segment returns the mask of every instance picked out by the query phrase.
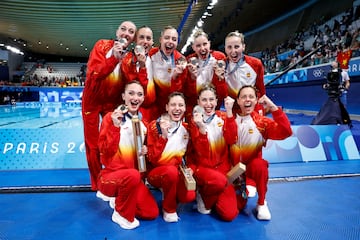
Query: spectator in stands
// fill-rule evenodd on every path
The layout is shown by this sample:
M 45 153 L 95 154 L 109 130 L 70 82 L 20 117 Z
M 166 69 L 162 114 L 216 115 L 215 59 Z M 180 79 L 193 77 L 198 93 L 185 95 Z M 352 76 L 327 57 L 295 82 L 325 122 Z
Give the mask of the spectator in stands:
M 86 152 L 86 156 L 90 173 L 91 183 L 91 189 L 97 192 L 97 181 L 99 173 L 102 168 L 98 146 L 100 117 L 104 117 L 106 113 L 112 111 L 123 102 L 120 94 L 124 89 L 124 84 L 120 72 L 120 64 L 126 53 L 126 49 L 133 40 L 136 32 L 136 27 L 134 23 L 129 21 L 121 23 L 116 32 L 116 40 L 110 40 L 102 39 L 96 42 L 94 47 L 91 51 L 87 65 L 87 72 L 86 81 L 83 93 L 82 102 L 82 114 L 84 129 L 84 136 Z
M 256 185 L 258 196 L 256 211 L 258 220 L 271 220 L 271 215 L 266 201 L 266 197 L 268 178 L 268 162 L 262 158 L 262 148 L 268 139 L 280 140 L 288 137 L 292 135 L 292 131 L 289 120 L 284 112 L 279 108 L 265 95 L 259 98 L 257 96 L 257 89 L 249 85 L 241 86 L 236 100 L 240 110 L 234 113 L 233 108 L 235 100 L 229 97 L 225 98 L 225 107 L 227 116 L 224 125 L 224 135 L 225 139 L 230 146 L 230 155 L 234 165 L 240 162 L 246 165 L 246 179 L 252 179 Z M 255 109 L 257 103 L 262 104 L 268 111 L 272 113 L 272 118 L 259 115 Z
M 48 65 L 47 68 L 48 73 L 52 73 L 53 71 L 53 67 L 50 65 Z
M 139 222 L 136 217 L 144 219 L 155 219 L 159 213 L 157 203 L 152 194 L 145 185 L 141 174 L 137 168 L 136 148 L 134 141 L 134 132 L 132 118 L 134 115 L 138 115 L 138 110 L 144 100 L 144 90 L 141 84 L 137 81 L 132 81 L 125 86 L 124 94 L 121 95 L 125 103 L 125 107 L 118 107 L 112 112 L 106 114 L 101 124 L 99 140 L 99 150 L 101 154 L 101 162 L 105 168 L 100 171 L 97 186 L 102 193 L 115 199 L 114 211 L 111 219 L 125 229 L 132 229 L 139 226 Z M 143 141 L 146 133 L 146 127 L 140 120 L 140 132 Z M 140 150 L 142 155 L 147 154 L 147 148 L 144 144 Z
M 317 65 L 323 63 L 323 57 L 321 49 L 319 49 L 316 53 L 311 56 L 311 58 L 313 62 L 312 66 L 313 65 Z
M 315 62 L 306 60 L 296 67 L 305 67 L 321 63 L 331 62 L 337 55 L 336 49 L 338 45 L 343 44 L 350 45 L 350 49 L 354 51 L 352 57 L 356 57 L 360 55 L 359 48 L 360 37 L 359 36 L 357 27 L 358 23 L 352 21 L 358 20 L 359 11 L 360 7 L 356 7 L 356 11 L 353 18 L 352 8 L 343 13 L 345 16 L 336 16 L 332 18 L 333 24 L 326 23 L 321 27 L 322 19 L 320 23 L 315 22 L 307 29 L 305 29 L 296 34 L 295 40 L 299 44 L 295 44 L 297 50 L 300 50 L 299 43 L 301 43 L 305 44 L 301 47 L 300 56 L 303 56 L 313 49 L 316 48 L 317 44 L 324 44 L 326 52 L 322 51 L 322 60 L 318 59 Z M 275 56 L 279 54 L 286 44 L 286 42 L 289 42 L 288 47 L 292 48 L 291 38 L 276 46 L 271 49 L 274 53 L 273 62 L 270 58 L 270 50 L 264 50 L 262 58 L 265 68 L 265 73 L 271 73 L 275 72 Z M 315 44 L 312 49 L 307 46 L 306 41 L 311 44 L 308 40 L 310 40 L 315 37 Z M 284 66 L 288 65 L 283 60 Z

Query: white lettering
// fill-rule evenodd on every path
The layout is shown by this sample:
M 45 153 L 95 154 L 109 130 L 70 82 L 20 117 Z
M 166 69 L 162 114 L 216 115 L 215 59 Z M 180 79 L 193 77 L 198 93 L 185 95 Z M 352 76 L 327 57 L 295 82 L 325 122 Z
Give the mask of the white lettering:
M 12 150 L 14 145 L 11 143 L 6 143 L 3 150 L 3 154 L 4 154 L 8 153 L 6 152 Z
M 26 150 L 26 143 L 19 143 L 17 147 L 16 154 L 20 154 L 18 153 L 20 152 L 24 154 Z
M 349 68 L 349 72 L 357 72 L 358 70 L 359 69 L 360 69 L 357 64 L 351 64 Z
M 53 143 L 46 142 L 40 143 L 38 142 L 34 142 L 26 144 L 25 142 L 16 143 L 6 142 L 8 143 L 4 143 L 3 152 L 3 154 L 50 154 L 48 153 L 54 154 L 59 153 L 61 149 L 60 148 L 60 143 L 58 142 L 51 142 Z M 74 154 L 78 149 L 81 153 L 81 146 L 84 143 L 80 144 L 79 149 L 77 147 L 77 143 L 75 142 L 70 142 L 65 146 L 67 146 L 67 150 L 63 149 L 62 151 L 66 151 L 66 153 L 69 153 Z
M 43 151 L 42 151 L 45 155 L 47 147 L 47 142 L 44 143 Z
M 74 148 L 75 150 L 76 144 L 73 142 L 69 142 L 68 145 L 68 149 L 67 153 L 75 153 Z
M 31 143 L 31 145 L 29 153 L 32 154 L 33 152 L 38 153 L 39 153 L 39 143 Z
M 59 143 L 55 142 L 53 143 L 52 143 L 50 152 L 53 153 L 53 154 L 58 152 L 59 150 Z

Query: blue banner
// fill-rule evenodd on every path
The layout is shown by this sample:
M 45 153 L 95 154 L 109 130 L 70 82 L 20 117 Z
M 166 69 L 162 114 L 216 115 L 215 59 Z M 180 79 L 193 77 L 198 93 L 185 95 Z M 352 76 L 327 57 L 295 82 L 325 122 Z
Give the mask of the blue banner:
M 0 170 L 38 169 L 53 169 L 76 168 L 87 168 L 87 164 L 85 156 L 85 150 L 83 138 L 83 130 L 81 126 L 77 128 L 61 129 L 0 129 L 0 148 L 1 152 L 0 159 Z
M 273 84 L 282 84 L 295 83 L 309 81 L 321 81 L 325 82 L 328 73 L 331 69 L 330 63 L 322 64 L 304 68 L 300 68 L 291 70 L 272 83 Z M 354 58 L 350 60 L 349 65 L 349 76 L 360 76 L 360 57 Z M 268 74 L 264 76 L 264 80 L 265 84 L 266 84 L 280 74 L 278 72 L 273 74 Z
M 0 149 L 2 154 L 0 156 L 0 170 L 47 169 L 56 169 L 87 168 L 82 126 L 77 128 L 61 129 L 0 129 Z M 360 159 L 359 152 L 351 132 L 347 126 L 343 125 L 339 126 L 335 125 L 301 125 L 297 126 L 292 126 L 293 132 L 292 136 L 284 140 L 269 140 L 263 151 L 263 157 L 271 163 L 292 162 L 327 161 L 340 160 L 353 160 Z
M 277 140 L 269 140 L 263 152 L 263 157 L 271 163 L 288 162 L 300 162 L 321 161 L 344 160 L 355 160 L 360 159 L 360 155 L 350 129 L 345 125 L 338 126 L 336 125 L 301 125 L 297 126 L 292 126 L 293 134 L 292 136 L 284 140 L 279 141 Z
M 62 103 L 71 102 L 81 102 L 83 88 L 81 87 L 69 87 L 67 88 L 39 88 L 39 102 L 64 102 Z
M 349 74 L 350 78 L 352 76 L 359 76 L 360 74 L 360 57 L 356 58 L 354 58 L 350 60 L 349 65 Z

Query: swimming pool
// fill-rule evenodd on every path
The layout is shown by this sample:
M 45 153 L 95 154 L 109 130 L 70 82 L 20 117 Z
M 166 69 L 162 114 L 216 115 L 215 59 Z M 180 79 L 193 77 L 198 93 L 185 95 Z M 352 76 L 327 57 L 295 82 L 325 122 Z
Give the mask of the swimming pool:
M 53 128 L 82 128 L 81 109 L 81 103 L 75 101 L 73 102 L 68 102 L 64 103 L 58 102 L 51 102 L 47 103 L 43 102 L 19 102 L 14 105 L 8 105 L 0 106 L 0 129 L 20 129 Z
M 21 102 L 14 105 L 0 106 L 0 149 L 2 154 L 0 156 L 0 170 L 40 169 L 87 168 L 83 134 L 83 127 L 81 115 L 81 105 L 79 102 L 55 103 L 25 102 Z

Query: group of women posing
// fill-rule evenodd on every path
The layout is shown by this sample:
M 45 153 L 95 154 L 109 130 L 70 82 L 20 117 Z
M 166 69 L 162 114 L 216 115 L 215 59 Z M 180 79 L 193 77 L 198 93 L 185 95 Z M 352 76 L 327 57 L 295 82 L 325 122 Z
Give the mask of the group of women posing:
M 229 33 L 225 40 L 225 53 L 210 50 L 210 42 L 206 34 L 200 31 L 194 35 L 193 53 L 186 58 L 177 51 L 178 33 L 173 27 L 165 27 L 161 34 L 159 47 L 153 47 L 152 30 L 148 27 L 142 27 L 132 34 L 136 26 L 131 22 L 123 22 L 117 32 L 117 37 L 127 39 L 125 44 L 113 40 L 105 51 L 104 42 L 97 43 L 90 56 L 88 66 L 88 78 L 84 88 L 83 110 L 85 141 L 92 185 L 92 189 L 97 191 L 97 196 L 109 201 L 114 209 L 112 220 L 125 229 L 132 229 L 138 227 L 140 223 L 137 219 L 155 219 L 159 214 L 159 205 L 144 181 L 161 190 L 163 196 L 161 204 L 163 219 L 167 222 L 177 222 L 179 218 L 177 212 L 177 204 L 196 201 L 198 211 L 203 214 L 215 213 L 224 221 L 232 221 L 245 206 L 247 197 L 258 193 L 257 218 L 261 220 L 270 220 L 271 216 L 266 200 L 268 173 L 268 162 L 262 158 L 262 149 L 267 139 L 284 139 L 292 134 L 290 124 L 284 112 L 273 103 L 265 94 L 263 79 L 263 68 L 260 60 L 243 54 L 245 46 L 243 35 L 237 32 Z M 132 119 L 135 115 L 141 118 L 141 132 L 143 144 L 138 153 L 146 158 L 147 172 L 138 172 L 136 146 L 134 141 Z M 116 103 L 115 95 L 109 95 L 103 87 L 104 79 L 110 82 L 120 75 L 122 83 L 118 85 L 120 99 Z M 233 182 L 228 181 L 226 174 L 239 162 L 246 164 L 246 171 Z M 196 181 L 196 189 L 187 187 L 178 168 L 185 165 Z M 123 51 L 135 36 L 135 46 L 132 52 Z M 112 109 L 104 111 L 105 102 L 110 100 L 112 96 Z M 100 131 L 93 135 L 101 120 L 95 120 L 98 115 L 102 116 Z M 272 112 L 272 118 L 264 117 L 264 112 Z M 116 107 L 121 104 L 126 104 L 126 110 Z M 106 68 L 95 67 L 101 63 L 109 67 Z M 97 105 L 99 101 L 99 96 L 103 97 L 102 105 Z M 91 90 L 100 94 L 91 97 Z M 249 187 L 244 189 L 244 180 Z M 104 60 L 99 59 L 102 51 Z M 193 112 L 194 108 L 203 110 Z M 112 68 L 104 63 L 112 64 Z

